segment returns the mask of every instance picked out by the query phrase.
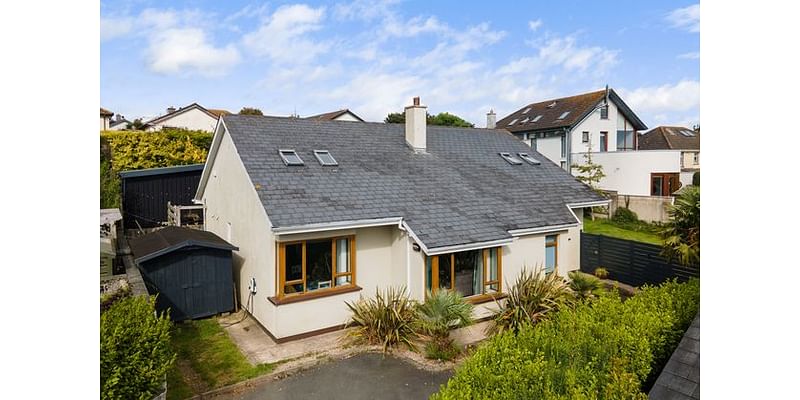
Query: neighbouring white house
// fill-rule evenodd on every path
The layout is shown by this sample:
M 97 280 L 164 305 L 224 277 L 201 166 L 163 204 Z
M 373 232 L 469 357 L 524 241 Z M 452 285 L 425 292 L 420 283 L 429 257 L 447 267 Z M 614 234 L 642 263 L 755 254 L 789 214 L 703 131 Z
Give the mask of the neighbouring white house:
M 413 299 L 424 300 L 427 290 L 454 289 L 476 304 L 475 316 L 484 318 L 524 267 L 565 274 L 580 267 L 580 237 L 584 207 L 607 205 L 608 201 L 552 163 L 504 130 L 426 126 L 426 108 L 415 98 L 414 104 L 406 107 L 406 124 L 363 123 L 246 115 L 227 115 L 220 117 L 194 201 L 205 206 L 206 228 L 240 248 L 234 254 L 234 271 L 240 304 L 279 342 L 341 328 L 352 315 L 344 302 L 375 296 L 376 289 L 405 286 Z
M 217 109 L 207 109 L 196 103 L 193 103 L 187 106 L 177 109 L 173 107 L 169 107 L 164 115 L 157 117 L 144 123 L 146 131 L 158 131 L 165 127 L 180 128 L 213 132 L 220 116 L 232 114 L 229 111 Z
M 694 173 L 700 171 L 700 133 L 699 128 L 693 129 L 677 126 L 659 126 L 639 136 L 639 150 L 680 150 L 680 182 L 682 186 L 691 185 Z
M 364 120 L 352 111 L 348 109 L 343 109 L 335 111 L 306 117 L 307 119 L 326 120 L 346 121 L 357 122 L 364 122 Z
M 100 108 L 100 131 L 104 131 L 109 129 L 109 126 L 114 113 L 101 107 Z
M 114 131 L 118 131 L 127 129 L 128 125 L 133 122 L 127 120 L 124 116 L 120 114 L 116 114 L 115 118 L 111 118 L 108 128 L 108 130 Z
M 601 165 L 606 176 L 598 183 L 598 187 L 615 195 L 625 196 L 625 204 L 644 220 L 661 221 L 667 219 L 666 206 L 674 201 L 670 196 L 680 188 L 681 152 L 677 150 L 640 151 L 638 131 L 648 128 L 613 89 L 606 89 L 573 96 L 548 100 L 526 105 L 495 123 L 494 111 L 487 114 L 487 125 L 507 130 L 562 168 L 576 174 L 575 166 L 587 163 L 590 156 L 593 163 Z

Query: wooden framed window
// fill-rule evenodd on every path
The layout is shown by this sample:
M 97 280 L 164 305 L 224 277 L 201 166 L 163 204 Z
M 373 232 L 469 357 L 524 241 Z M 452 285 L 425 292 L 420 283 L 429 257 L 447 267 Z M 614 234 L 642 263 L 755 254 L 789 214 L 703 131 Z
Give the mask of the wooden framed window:
M 472 250 L 426 257 L 426 287 L 428 291 L 435 292 L 440 289 L 455 290 L 465 297 L 479 301 L 485 298 L 492 298 L 491 294 L 501 293 L 502 261 L 502 251 L 500 247 Z
M 651 173 L 651 196 L 670 196 L 681 187 L 680 181 L 678 173 Z
M 351 236 L 281 243 L 278 244 L 278 299 L 287 296 L 300 296 L 325 292 L 355 286 L 355 237 Z
M 547 274 L 551 273 L 556 270 L 558 263 L 558 235 L 547 235 L 545 238 L 545 273 Z

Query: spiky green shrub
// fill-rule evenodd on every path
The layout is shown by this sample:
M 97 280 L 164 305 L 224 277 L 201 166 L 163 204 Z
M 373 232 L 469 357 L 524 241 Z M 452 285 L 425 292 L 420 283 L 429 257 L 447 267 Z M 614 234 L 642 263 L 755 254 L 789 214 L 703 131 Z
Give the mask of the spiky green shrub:
M 569 285 L 577 299 L 582 300 L 591 299 L 597 297 L 602 289 L 602 283 L 597 277 L 577 271 L 571 271 L 568 275 L 570 279 L 570 283 Z
M 410 299 L 404 287 L 400 288 L 389 287 L 383 292 L 377 288 L 375 298 L 362 298 L 352 303 L 346 302 L 347 307 L 351 310 L 352 316 L 345 326 L 355 328 L 348 331 L 346 338 L 353 342 L 358 343 L 378 344 L 382 346 L 384 352 L 397 345 L 404 344 L 410 348 L 415 349 L 412 341 L 415 335 L 414 326 L 416 315 L 416 302 Z
M 609 275 L 609 273 L 607 269 L 603 267 L 599 267 L 594 270 L 594 274 L 597 278 L 602 279 L 606 279 Z
M 518 332 L 523 325 L 530 324 L 535 324 L 544 319 L 549 313 L 558 309 L 570 300 L 572 293 L 566 281 L 555 272 L 546 275 L 541 267 L 534 272 L 524 268 L 510 289 L 504 302 L 496 301 L 498 307 L 493 314 L 492 319 L 493 323 L 488 326 L 487 334 L 495 334 L 507 330 Z
M 163 390 L 162 386 L 167 372 L 175 359 L 175 354 L 170 345 L 170 321 L 165 312 L 157 316 L 155 309 L 155 299 L 144 296 L 134 296 L 124 298 L 116 302 L 100 316 L 100 361 L 101 399 L 150 399 Z
M 509 331 L 493 337 L 468 358 L 446 385 L 430 398 L 438 400 L 453 399 L 647 399 L 643 391 L 677 345 L 683 333 L 699 310 L 699 279 L 684 283 L 669 282 L 657 287 L 645 287 L 635 296 L 623 303 L 615 291 L 603 292 L 597 300 L 562 309 L 540 324 L 524 326 L 516 335 Z
M 432 293 L 428 292 L 426 300 L 417 307 L 416 329 L 428 339 L 425 349 L 427 358 L 449 360 L 455 357 L 459 352 L 449 334 L 450 330 L 471 325 L 473 321 L 472 314 L 474 306 L 463 298 L 458 292 L 443 289 Z
M 676 259 L 684 265 L 691 265 L 700 262 L 700 186 L 687 186 L 675 200 L 674 204 L 668 207 L 667 211 L 670 218 L 668 222 L 663 225 L 660 234 L 664 241 L 662 249 L 662 254 L 669 259 Z

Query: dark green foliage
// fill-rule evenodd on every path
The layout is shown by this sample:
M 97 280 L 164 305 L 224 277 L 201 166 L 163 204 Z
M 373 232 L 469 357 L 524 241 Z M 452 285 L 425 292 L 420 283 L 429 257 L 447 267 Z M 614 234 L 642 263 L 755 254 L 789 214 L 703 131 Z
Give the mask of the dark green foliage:
M 154 304 L 155 299 L 142 296 L 132 296 L 120 300 L 100 315 L 100 357 L 101 399 L 150 399 L 163 390 L 162 386 L 166 374 L 176 357 L 170 345 L 170 322 L 166 314 L 156 316 Z
M 611 219 L 615 222 L 624 224 L 631 223 L 635 223 L 639 221 L 637 214 L 631 210 L 625 207 L 618 207 Z
M 684 265 L 699 263 L 700 259 L 700 186 L 690 186 L 683 189 L 673 205 L 669 206 L 667 211 L 671 219 L 663 227 L 660 232 L 664 242 L 662 254 L 669 259 L 676 259 Z
M 692 185 L 700 187 L 700 171 L 698 171 L 694 173 L 692 179 Z
M 492 334 L 509 330 L 516 333 L 524 326 L 537 323 L 543 320 L 551 313 L 568 303 L 572 296 L 571 290 L 565 280 L 556 273 L 546 275 L 541 268 L 533 272 L 523 268 L 503 303 L 497 302 L 498 308 L 492 316 L 493 323 L 489 325 L 487 333 Z
M 417 319 L 414 326 L 429 340 L 425 348 L 427 357 L 432 359 L 449 360 L 455 357 L 460 352 L 448 335 L 450 330 L 467 326 L 473 323 L 472 314 L 474 306 L 463 298 L 458 292 L 447 290 L 439 290 L 434 293 L 428 293 L 425 302 L 417 306 Z
M 446 385 L 432 399 L 646 399 L 642 390 L 645 382 L 651 381 L 672 352 L 699 309 L 699 279 L 681 284 L 669 282 L 659 287 L 645 287 L 635 296 L 623 302 L 615 291 L 604 292 L 596 301 L 579 303 L 573 308 L 564 308 L 536 326 L 526 325 L 515 335 L 509 331 L 495 336 L 468 358 Z
M 119 208 L 121 200 L 121 192 L 120 179 L 117 173 L 111 167 L 111 162 L 108 160 L 101 160 L 100 165 L 100 208 Z
M 239 111 L 239 115 L 256 115 L 263 116 L 263 114 L 261 110 L 257 108 L 245 107 L 244 107 Z
M 401 344 L 405 344 L 410 348 L 414 348 L 412 341 L 415 334 L 414 327 L 416 312 L 416 303 L 409 298 L 405 288 L 390 288 L 383 292 L 377 289 L 375 298 L 361 298 L 354 303 L 346 302 L 347 307 L 354 313 L 346 326 L 355 328 L 348 331 L 347 337 L 354 342 L 358 343 L 381 344 L 385 352 L 391 347 Z
M 597 277 L 577 271 L 569 271 L 570 287 L 578 300 L 582 300 L 593 299 L 599 295 L 603 286 L 601 282 Z
M 474 124 L 467 121 L 462 118 L 447 112 L 443 112 L 433 116 L 427 113 L 427 125 L 466 127 L 474 127 Z M 387 123 L 405 123 L 405 112 L 399 112 L 397 113 L 389 113 L 383 122 Z

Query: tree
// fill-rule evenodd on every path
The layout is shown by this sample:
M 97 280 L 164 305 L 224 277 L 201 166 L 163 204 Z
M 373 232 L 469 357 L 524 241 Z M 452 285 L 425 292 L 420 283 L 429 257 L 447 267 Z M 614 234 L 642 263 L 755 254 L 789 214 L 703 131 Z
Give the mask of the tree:
M 474 124 L 471 123 L 456 115 L 447 112 L 443 112 L 433 116 L 427 113 L 427 124 L 431 125 L 465 127 L 474 127 Z M 405 113 L 401 112 L 389 113 L 383 122 L 387 123 L 405 123 Z
M 142 118 L 137 118 L 131 123 L 126 124 L 126 129 L 129 130 L 141 130 L 144 128 L 144 124 L 141 119 Z
M 248 107 L 244 107 L 239 111 L 239 115 L 256 115 L 263 116 L 263 114 L 261 110 L 257 108 Z
M 659 233 L 664 240 L 661 254 L 671 260 L 676 259 L 684 265 L 699 263 L 700 257 L 700 186 L 687 186 L 681 190 L 680 194 L 676 199 L 674 205 L 669 206 L 668 211 L 670 218 Z
M 603 170 L 602 165 L 594 163 L 592 159 L 591 144 L 589 145 L 589 151 L 584 154 L 585 163 L 581 164 L 576 164 L 571 167 L 577 171 L 576 179 L 585 184 L 591 187 L 596 191 L 600 192 L 599 185 L 600 180 L 606 176 Z

